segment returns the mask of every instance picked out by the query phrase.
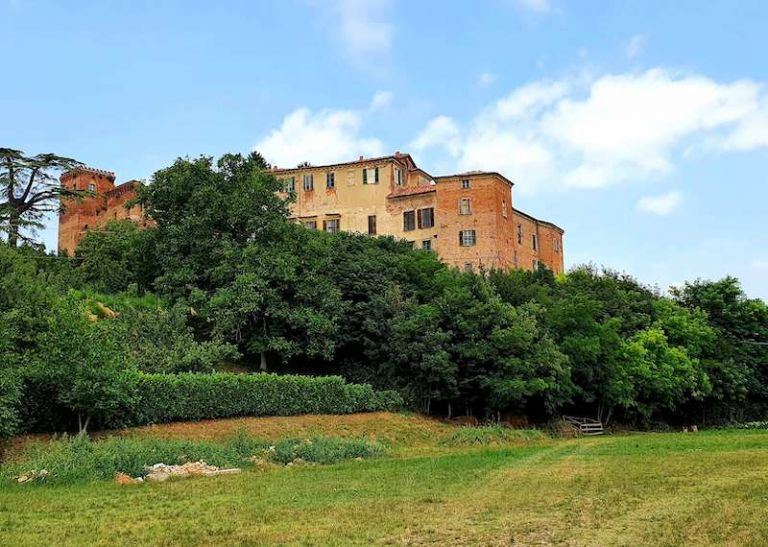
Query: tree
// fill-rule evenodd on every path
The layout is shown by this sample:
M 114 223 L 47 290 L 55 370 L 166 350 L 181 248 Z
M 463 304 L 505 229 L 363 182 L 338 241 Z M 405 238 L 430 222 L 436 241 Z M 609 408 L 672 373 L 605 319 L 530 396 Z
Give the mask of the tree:
M 51 316 L 48 329 L 39 339 L 34 375 L 37 383 L 55 386 L 56 401 L 77 415 L 79 432 L 85 434 L 93 418 L 99 420 L 101 426 L 119 426 L 119 416 L 126 415 L 128 410 L 139 401 L 136 371 L 126 363 L 124 343 L 121 330 L 115 328 L 113 321 L 105 320 L 93 322 L 88 320 L 83 305 L 72 296 L 58 302 Z
M 718 421 L 728 421 L 761 418 L 768 409 L 768 306 L 762 300 L 746 298 L 738 280 L 732 277 L 727 277 L 718 281 L 696 281 L 672 290 L 673 297 L 682 306 L 690 310 L 702 310 L 715 332 L 715 340 L 702 348 L 701 357 L 706 366 L 712 387 L 711 393 L 702 406 L 702 421 L 706 418 L 705 412 Z
M 102 228 L 88 231 L 78 245 L 75 255 L 79 260 L 78 270 L 83 273 L 84 279 L 96 290 L 112 293 L 124 291 L 134 284 L 141 293 L 151 290 L 155 279 L 159 273 L 156 266 L 158 262 L 154 248 L 154 232 L 150 229 L 141 229 L 136 223 L 129 220 L 111 220 Z
M 245 157 L 238 154 L 223 156 L 216 165 L 211 157 L 179 159 L 171 166 L 154 173 L 153 183 L 140 188 L 138 200 L 143 205 L 146 216 L 157 223 L 153 230 L 155 249 L 160 271 L 155 283 L 160 292 L 175 298 L 188 296 L 194 288 L 207 294 L 214 289 L 232 281 L 237 273 L 235 266 L 239 262 L 238 255 L 247 244 L 254 242 L 266 242 L 280 238 L 287 227 L 288 204 L 276 194 L 283 184 L 263 168 L 267 164 L 255 153 Z
M 6 148 L 0 148 L 0 231 L 7 234 L 8 243 L 14 247 L 21 241 L 27 241 L 31 239 L 23 230 L 27 230 L 34 234 L 42 225 L 42 220 L 47 213 L 59 212 L 62 198 L 81 198 L 86 192 L 64 188 L 60 185 L 58 177 L 60 172 L 82 167 L 81 163 L 73 159 L 49 153 L 27 156 L 22 151 Z

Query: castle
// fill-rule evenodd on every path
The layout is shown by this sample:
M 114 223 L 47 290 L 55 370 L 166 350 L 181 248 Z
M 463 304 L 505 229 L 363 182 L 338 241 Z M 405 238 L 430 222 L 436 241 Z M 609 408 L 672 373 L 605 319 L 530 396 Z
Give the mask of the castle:
M 513 207 L 512 194 L 513 182 L 497 172 L 474 171 L 452 175 L 433 177 L 417 166 L 410 155 L 397 152 L 393 155 L 322 166 L 302 166 L 290 169 L 271 168 L 271 173 L 284 182 L 282 196 L 294 195 L 290 218 L 310 229 L 321 229 L 327 232 L 346 231 L 375 235 L 390 235 L 410 241 L 418 248 L 435 252 L 448 264 L 467 271 L 496 268 L 503 269 L 535 269 L 543 264 L 557 274 L 564 271 L 563 230 L 554 224 L 533 217 Z M 131 181 L 115 187 L 115 173 L 85 168 L 62 175 L 61 182 L 67 187 L 90 191 L 93 195 L 78 201 L 66 202 L 59 221 L 59 250 L 72 253 L 86 230 L 102 226 L 110 219 L 129 219 L 146 224 L 140 206 L 126 208 L 126 204 L 134 195 L 138 182 Z

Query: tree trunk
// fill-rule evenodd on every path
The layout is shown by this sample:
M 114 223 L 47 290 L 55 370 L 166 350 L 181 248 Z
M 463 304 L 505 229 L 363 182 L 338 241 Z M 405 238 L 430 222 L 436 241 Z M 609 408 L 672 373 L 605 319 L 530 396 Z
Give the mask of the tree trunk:
M 260 355 L 260 371 L 265 372 L 267 372 L 268 369 L 267 364 L 267 359 L 266 352 L 262 351 Z
M 87 414 L 84 423 L 82 419 L 82 414 L 78 411 L 78 435 L 83 435 L 87 434 L 87 430 L 91 417 Z
M 11 210 L 9 217 L 8 244 L 12 247 L 17 247 L 18 242 L 19 238 L 19 230 L 20 220 L 17 211 Z

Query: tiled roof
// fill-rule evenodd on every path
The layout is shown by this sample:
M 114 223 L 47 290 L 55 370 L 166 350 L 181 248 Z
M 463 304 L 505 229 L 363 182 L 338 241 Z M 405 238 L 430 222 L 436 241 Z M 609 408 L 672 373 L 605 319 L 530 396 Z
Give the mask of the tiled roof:
M 359 159 L 351 161 L 325 165 L 310 165 L 303 167 L 282 168 L 274 166 L 272 167 L 271 172 L 275 173 L 295 171 L 306 169 L 325 169 L 349 165 L 359 164 L 392 160 L 396 160 L 402 162 L 407 166 L 412 164 L 415 168 L 415 163 L 409 153 L 398 153 L 392 155 L 376 157 L 360 157 Z
M 422 185 L 424 186 L 407 187 L 399 189 L 391 193 L 386 197 L 390 198 L 394 198 L 405 197 L 414 195 L 425 194 L 435 192 L 437 186 L 431 185 Z
M 544 220 L 538 219 L 520 210 L 513 207 L 512 209 L 514 213 L 525 217 L 535 222 L 548 225 L 558 230 L 562 233 L 564 233 L 563 229 L 553 223 Z

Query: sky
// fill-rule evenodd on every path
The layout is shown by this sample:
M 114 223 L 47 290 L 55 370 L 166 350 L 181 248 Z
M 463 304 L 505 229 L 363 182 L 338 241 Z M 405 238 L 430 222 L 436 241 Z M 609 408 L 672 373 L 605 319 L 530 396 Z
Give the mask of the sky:
M 687 280 L 738 276 L 749 295 L 768 299 L 768 67 L 768 1 L 657 1 L 477 0 L 470 2 L 374 0 L 187 1 L 92 1 L 0 0 L 0 36 L 4 81 L 0 89 L 0 145 L 31 153 L 56 152 L 117 173 L 118 182 L 150 177 L 178 157 L 258 150 L 273 164 L 290 167 L 302 161 L 320 164 L 401 151 L 411 153 L 418 165 L 435 176 L 473 169 L 498 170 L 515 182 L 514 207 L 563 227 L 566 266 L 588 263 L 624 271 L 661 290 Z M 56 227 L 54 222 L 40 236 L 55 249 Z

